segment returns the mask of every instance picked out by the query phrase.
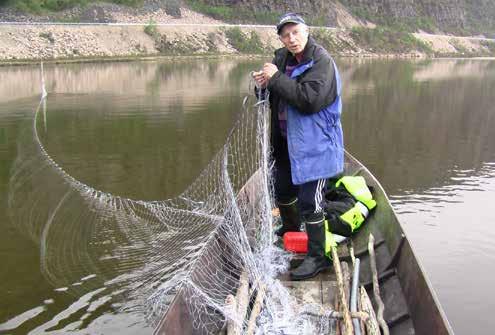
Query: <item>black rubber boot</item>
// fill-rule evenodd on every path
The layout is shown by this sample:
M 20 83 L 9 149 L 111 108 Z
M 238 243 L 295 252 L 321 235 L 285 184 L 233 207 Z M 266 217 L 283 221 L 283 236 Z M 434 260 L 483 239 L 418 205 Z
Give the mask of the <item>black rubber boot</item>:
M 282 227 L 276 230 L 275 234 L 281 238 L 287 232 L 296 232 L 300 231 L 300 220 L 298 206 L 298 202 L 297 198 L 296 198 L 286 204 L 277 202 L 280 213 L 282 223 Z
M 306 231 L 308 235 L 308 252 L 300 266 L 293 270 L 290 274 L 292 280 L 300 280 L 312 278 L 322 271 L 330 267 L 332 262 L 325 255 L 325 238 L 324 213 L 314 213 L 304 218 L 306 226 Z

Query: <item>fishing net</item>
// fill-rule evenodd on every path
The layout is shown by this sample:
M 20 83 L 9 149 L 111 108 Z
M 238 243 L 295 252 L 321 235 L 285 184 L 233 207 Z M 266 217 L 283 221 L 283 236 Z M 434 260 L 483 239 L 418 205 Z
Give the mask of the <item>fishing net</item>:
M 44 276 L 59 290 L 64 290 L 90 301 L 87 313 L 106 306 L 142 317 L 153 327 L 163 326 L 163 319 L 172 306 L 183 303 L 182 312 L 189 315 L 192 329 L 199 334 L 215 334 L 229 323 L 240 333 L 273 334 L 299 334 L 330 333 L 333 328 L 332 320 L 324 315 L 316 316 L 308 311 L 319 307 L 308 305 L 300 306 L 276 277 L 288 269 L 290 256 L 274 244 L 268 127 L 269 121 L 268 103 L 253 96 L 244 99 L 244 108 L 222 147 L 193 183 L 177 198 L 160 201 L 144 201 L 126 198 L 98 190 L 77 180 L 66 172 L 48 153 L 41 140 L 48 96 L 44 92 L 29 128 L 19 140 L 18 153 L 10 178 L 9 209 L 13 220 L 19 228 L 40 246 L 41 266 Z M 258 319 L 252 311 L 261 306 Z M 82 319 L 81 328 L 90 321 Z M 256 304 L 256 296 L 262 304 Z

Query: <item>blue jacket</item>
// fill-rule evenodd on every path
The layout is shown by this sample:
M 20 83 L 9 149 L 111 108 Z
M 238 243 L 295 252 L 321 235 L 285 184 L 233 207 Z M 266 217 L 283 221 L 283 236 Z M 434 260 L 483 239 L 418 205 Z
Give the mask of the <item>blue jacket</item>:
M 292 57 L 285 48 L 280 49 L 275 52 L 274 64 L 280 69 L 270 80 L 268 86 L 270 93 L 270 102 L 272 109 L 272 142 L 275 158 L 280 147 L 280 133 L 278 129 L 278 109 L 287 104 L 287 140 L 293 183 L 297 185 L 320 179 L 332 177 L 342 172 L 344 167 L 344 158 L 343 135 L 340 117 L 342 111 L 341 90 L 341 82 L 337 67 L 329 54 L 310 37 L 303 54 L 303 59 L 294 70 L 289 78 L 285 73 L 285 67 L 287 63 L 287 57 Z

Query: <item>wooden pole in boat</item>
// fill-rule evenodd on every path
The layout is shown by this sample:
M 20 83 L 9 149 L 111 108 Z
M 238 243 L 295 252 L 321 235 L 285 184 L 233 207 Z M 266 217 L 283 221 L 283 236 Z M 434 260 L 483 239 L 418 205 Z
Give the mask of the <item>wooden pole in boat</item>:
M 335 294 L 334 299 L 334 309 L 335 311 L 339 311 L 341 309 L 340 307 L 340 303 L 339 294 Z M 335 329 L 335 334 L 341 334 L 341 322 L 336 322 Z M 337 312 L 341 314 L 343 313 Z
M 354 244 L 352 239 L 351 239 L 348 245 L 349 254 L 351 258 L 353 266 L 354 266 L 356 257 L 355 258 L 354 249 Z
M 360 260 L 355 257 L 354 250 L 354 244 L 351 238 L 348 245 L 349 254 L 351 258 L 353 266 L 355 270 L 353 273 L 353 288 L 353 289 L 357 290 L 351 293 L 351 314 L 352 316 L 353 308 L 352 303 L 353 297 L 353 293 L 357 304 L 357 310 L 360 311 L 362 310 L 361 303 L 360 304 L 359 276 L 356 272 L 356 268 L 360 268 Z M 365 334 L 366 328 L 365 330 L 365 325 L 363 319 L 358 320 L 359 331 L 356 330 L 356 322 L 354 321 L 355 317 L 353 317 L 353 321 L 355 334 Z M 354 285 L 354 280 L 358 281 L 357 282 L 358 286 L 356 288 Z M 356 266 L 356 259 L 359 264 Z M 355 280 L 354 276 L 357 275 Z
M 348 264 L 345 262 L 340 262 L 341 265 L 342 277 L 344 284 L 344 289 L 345 295 L 346 297 L 350 297 L 350 272 Z M 349 302 L 350 298 L 346 301 Z
M 226 306 L 229 311 L 234 315 L 238 314 L 237 313 L 237 305 L 235 297 L 233 295 L 229 294 L 226 298 Z M 227 321 L 227 327 L 226 334 L 229 335 L 233 335 L 240 334 L 240 331 L 237 330 L 237 323 L 231 318 L 230 317 Z
M 366 321 L 369 319 L 369 315 L 365 312 L 361 311 L 357 312 L 350 312 L 350 316 L 353 318 L 357 318 L 361 320 Z M 343 314 L 339 312 L 333 312 L 331 315 L 331 317 L 342 319 L 344 318 Z
M 231 310 L 233 314 L 233 318 L 228 321 L 227 330 L 227 335 L 240 335 L 242 332 L 245 317 L 249 300 L 249 289 L 248 276 L 246 271 L 242 271 L 239 281 L 239 285 L 235 298 L 231 295 L 227 295 L 226 302 L 227 306 L 231 306 Z
M 323 306 L 320 313 L 305 312 L 304 314 L 319 318 L 320 317 L 328 316 L 329 318 L 338 319 L 343 319 L 344 317 L 343 313 L 332 310 L 330 313 L 325 313 L 325 306 Z M 358 311 L 360 312 L 350 312 L 350 316 L 353 318 L 357 318 L 363 321 L 367 321 L 370 317 L 369 314 L 363 311 Z M 332 309 L 331 305 L 326 309 Z
M 384 335 L 389 335 L 389 331 L 388 326 L 383 317 L 384 309 L 385 307 L 383 301 L 381 300 L 380 293 L 376 264 L 376 260 L 374 248 L 374 237 L 371 233 L 369 237 L 368 249 L 370 256 L 370 265 L 372 273 L 373 288 L 374 298 L 378 306 L 377 316 L 378 322 L 381 328 Z
M 344 317 L 345 335 L 352 335 L 353 333 L 352 321 L 349 310 L 348 301 L 346 297 L 344 285 L 340 263 L 336 247 L 331 248 L 333 264 L 337 278 L 338 290 L 339 292 L 341 309 Z
M 350 305 L 349 306 L 350 296 L 350 275 L 349 266 L 347 262 L 343 261 L 339 263 L 341 264 L 342 277 L 344 285 L 344 291 L 349 310 L 349 312 L 351 312 Z M 344 324 L 344 332 L 346 332 L 347 327 L 348 326 Z M 353 332 L 353 328 L 351 328 L 351 333 L 354 334 Z M 352 315 L 351 317 L 351 323 L 352 321 Z
M 363 305 L 361 301 L 361 294 L 360 296 L 361 290 L 362 285 L 361 287 L 358 287 L 357 294 L 357 307 L 359 312 L 364 312 L 363 309 Z M 368 320 L 359 319 L 359 325 L 361 333 L 362 334 L 367 334 L 366 329 L 365 322 L 368 322 Z
M 363 312 L 368 313 L 369 317 L 365 322 L 366 328 L 366 335 L 381 335 L 379 325 L 376 319 L 376 316 L 371 302 L 365 289 L 362 285 L 360 288 L 360 297 L 359 301 L 361 306 L 359 307 Z
M 236 297 L 237 303 L 237 315 L 239 319 L 242 323 L 241 324 L 241 332 L 242 330 L 242 324 L 244 321 L 246 314 L 249 301 L 249 289 L 248 274 L 244 269 L 241 274 L 240 278 L 240 282 Z
M 263 282 L 262 284 L 258 286 L 257 296 L 256 297 L 250 316 L 246 333 L 246 335 L 250 335 L 254 334 L 255 329 L 256 325 L 256 320 L 261 311 L 261 307 L 262 308 L 265 295 L 266 286 Z

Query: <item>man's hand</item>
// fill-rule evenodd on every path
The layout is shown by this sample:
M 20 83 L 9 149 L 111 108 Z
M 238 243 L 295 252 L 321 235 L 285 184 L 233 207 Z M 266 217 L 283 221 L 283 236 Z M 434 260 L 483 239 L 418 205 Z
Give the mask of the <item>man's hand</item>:
M 265 63 L 262 70 L 264 77 L 267 80 L 265 81 L 269 81 L 272 77 L 278 70 L 277 66 L 271 63 Z
M 262 70 L 257 72 L 252 72 L 253 79 L 254 79 L 260 88 L 266 88 L 268 82 L 272 77 L 278 70 L 277 66 L 271 63 L 265 63 Z
M 252 72 L 252 76 L 260 88 L 266 88 L 267 83 L 268 81 L 265 77 L 263 71 L 259 71 L 257 72 Z

